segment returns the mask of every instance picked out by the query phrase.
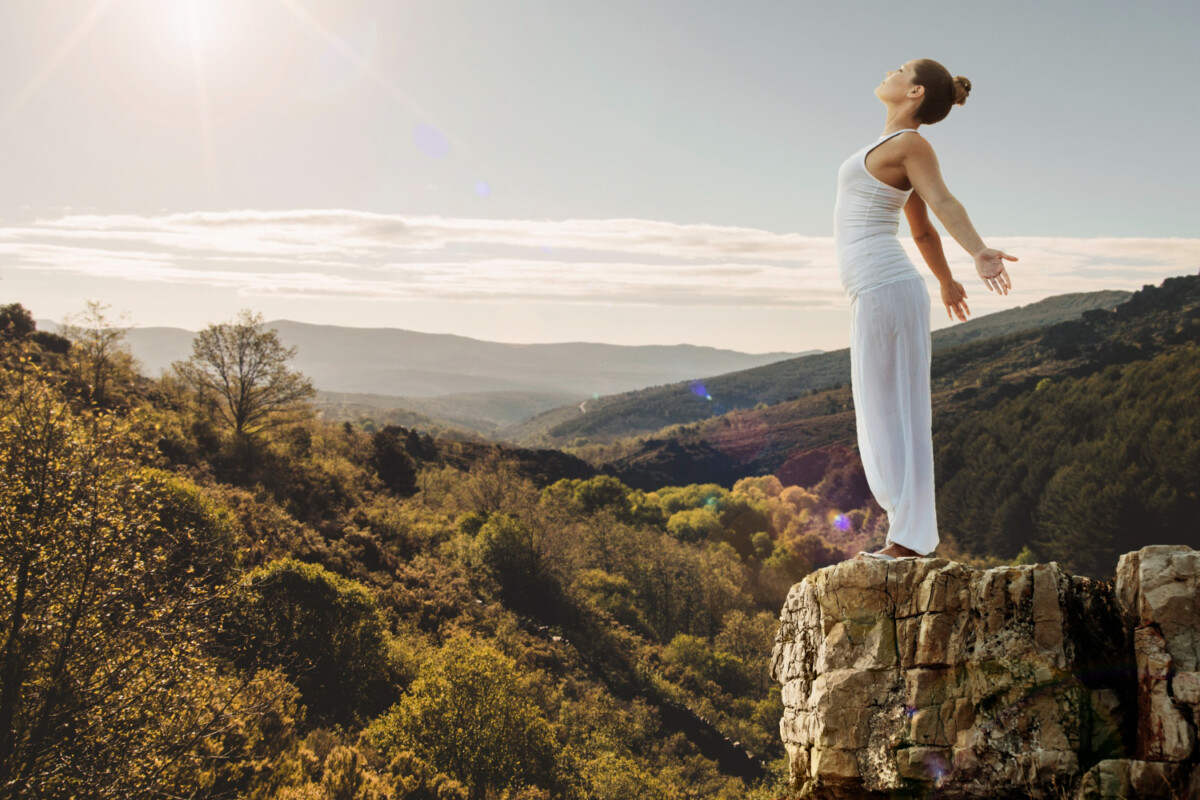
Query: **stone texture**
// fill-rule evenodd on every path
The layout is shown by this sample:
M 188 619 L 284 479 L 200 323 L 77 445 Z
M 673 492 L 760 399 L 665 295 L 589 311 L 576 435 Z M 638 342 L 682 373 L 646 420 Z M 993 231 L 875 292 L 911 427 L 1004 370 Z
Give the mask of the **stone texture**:
M 1131 629 L 1137 673 L 1137 758 L 1146 762 L 1182 763 L 1193 757 L 1197 749 L 1196 723 L 1200 718 L 1200 608 L 1200 553 L 1185 546 L 1152 546 L 1122 556 L 1117 567 L 1116 591 L 1120 612 L 1127 627 Z
M 1128 798 L 1138 798 L 1142 800 L 1191 800 L 1199 796 L 1194 792 L 1200 785 L 1194 780 L 1189 788 L 1186 778 L 1186 768 L 1183 764 L 1122 759 L 1103 760 L 1090 769 L 1083 778 L 1075 800 L 1124 800 Z
M 861 798 L 935 794 L 938 798 L 1013 797 L 1045 798 L 1158 797 L 1167 785 L 1180 796 L 1200 785 L 1196 725 L 1200 715 L 1200 553 L 1185 547 L 1149 547 L 1122 557 L 1115 582 L 1100 582 L 1066 574 L 1054 563 L 980 570 L 937 558 L 895 562 L 848 561 L 814 572 L 792 588 L 783 607 L 770 672 L 783 686 L 784 713 L 779 729 L 788 754 L 793 785 L 804 795 L 822 798 Z

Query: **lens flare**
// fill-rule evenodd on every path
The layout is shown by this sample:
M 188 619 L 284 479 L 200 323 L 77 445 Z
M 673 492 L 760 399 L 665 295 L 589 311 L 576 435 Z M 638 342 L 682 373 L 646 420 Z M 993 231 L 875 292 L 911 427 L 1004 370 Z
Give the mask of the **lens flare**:
M 449 150 L 449 141 L 439 128 L 429 123 L 419 123 L 414 130 L 414 138 L 416 145 L 421 152 L 432 158 L 440 159 L 445 157 Z
M 950 773 L 950 766 L 945 756 L 936 750 L 931 750 L 926 753 L 924 760 L 924 765 L 929 775 L 933 778 L 935 785 L 940 784 Z
M 350 22 L 342 31 L 338 41 L 328 41 L 311 66 L 302 91 L 311 99 L 326 99 L 344 94 L 369 82 L 378 50 L 379 32 L 377 23 L 370 19 L 360 19 Z
M 475 183 L 475 193 L 481 197 L 485 197 L 489 196 L 491 191 L 488 183 L 482 180 Z

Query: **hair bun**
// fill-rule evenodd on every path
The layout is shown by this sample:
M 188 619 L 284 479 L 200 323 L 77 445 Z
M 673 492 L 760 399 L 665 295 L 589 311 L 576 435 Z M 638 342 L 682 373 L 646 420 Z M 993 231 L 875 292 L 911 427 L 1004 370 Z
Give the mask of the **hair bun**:
M 971 82 L 966 78 L 962 76 L 958 76 L 953 79 L 954 97 L 953 102 L 957 105 L 963 105 L 965 102 L 971 90 Z

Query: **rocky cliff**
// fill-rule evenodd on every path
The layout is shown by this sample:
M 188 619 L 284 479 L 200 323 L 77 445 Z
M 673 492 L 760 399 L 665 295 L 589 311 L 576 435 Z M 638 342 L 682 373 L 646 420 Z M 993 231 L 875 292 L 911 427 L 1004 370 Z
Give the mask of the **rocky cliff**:
M 779 729 L 789 756 L 792 784 L 812 798 L 932 797 L 952 798 L 1200 798 L 1200 759 L 1196 731 L 1200 716 L 1200 552 L 1183 546 L 1152 546 L 1121 557 L 1115 579 L 1103 582 L 1066 574 L 1054 563 L 980 570 L 939 558 L 892 562 L 848 561 L 816 571 L 791 588 L 783 609 L 771 663 L 772 677 L 781 682 L 785 711 Z

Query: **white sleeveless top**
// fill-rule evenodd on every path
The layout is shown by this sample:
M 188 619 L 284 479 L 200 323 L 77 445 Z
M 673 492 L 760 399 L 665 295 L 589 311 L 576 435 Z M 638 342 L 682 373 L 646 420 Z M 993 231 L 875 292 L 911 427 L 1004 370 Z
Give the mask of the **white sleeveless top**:
M 921 276 L 898 240 L 899 216 L 912 190 L 903 191 L 881 182 L 867 171 L 865 161 L 867 154 L 876 147 L 895 136 L 914 129 L 904 129 L 885 136 L 859 150 L 841 165 L 838 172 L 838 190 L 835 206 L 834 237 L 839 276 L 849 299 L 853 302 L 859 292 L 867 288 L 914 276 Z

